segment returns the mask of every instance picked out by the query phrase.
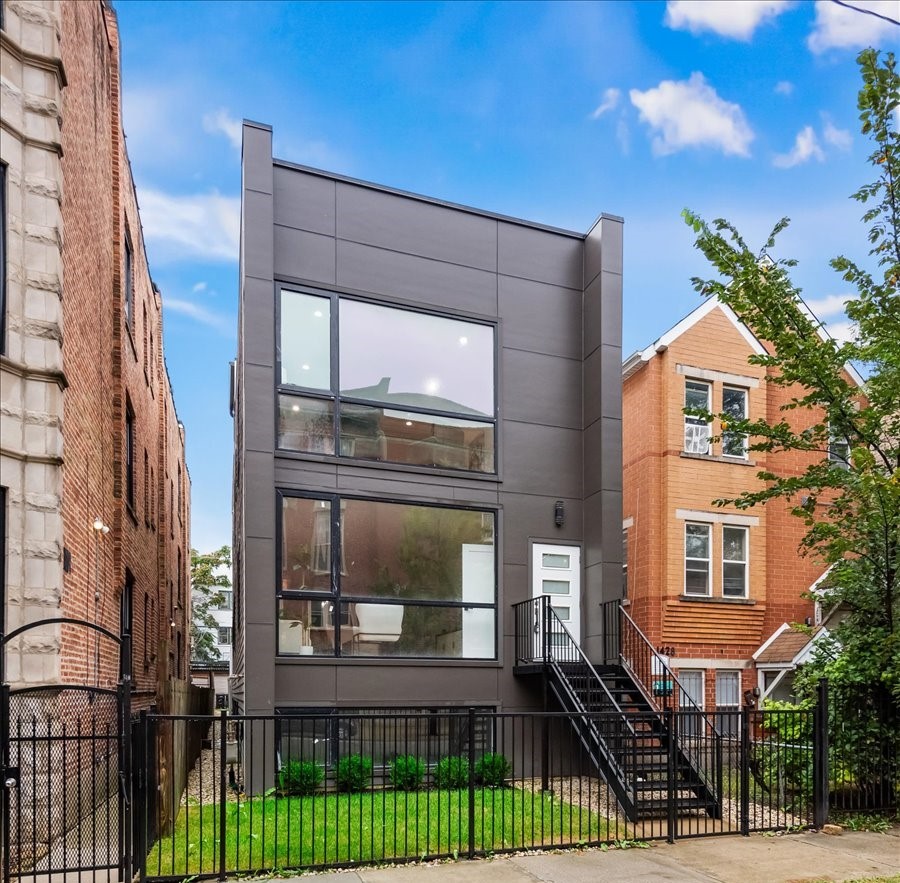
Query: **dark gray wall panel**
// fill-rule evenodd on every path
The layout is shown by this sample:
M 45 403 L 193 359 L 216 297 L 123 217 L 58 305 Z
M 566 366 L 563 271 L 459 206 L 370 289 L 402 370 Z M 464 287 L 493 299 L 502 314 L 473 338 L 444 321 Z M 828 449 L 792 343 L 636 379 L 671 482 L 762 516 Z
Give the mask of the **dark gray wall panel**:
M 245 449 L 249 451 L 261 451 L 271 453 L 274 449 L 274 419 L 275 407 L 273 387 L 273 373 L 271 368 L 252 364 L 245 364 L 243 373 L 244 377 L 244 396 L 243 401 L 245 416 L 244 439 Z
M 602 542 L 603 538 L 602 526 L 603 522 L 603 495 L 599 492 L 586 497 L 583 504 L 584 518 L 584 566 L 602 563 L 604 559 Z
M 337 234 L 338 238 L 438 260 L 493 271 L 497 265 L 497 222 L 489 218 L 346 183 L 337 183 Z
M 601 272 L 600 279 L 602 288 L 601 311 L 601 320 L 600 325 L 603 344 L 622 347 L 622 313 L 623 279 L 622 274 L 608 273 L 605 269 Z
M 245 549 L 245 555 L 247 582 L 245 587 L 246 595 L 245 622 L 255 624 L 272 624 L 275 620 L 275 595 L 276 587 L 275 556 L 275 543 L 273 539 L 262 539 L 248 537 Z
M 274 683 L 275 677 L 275 631 L 273 623 L 257 624 L 248 622 L 245 627 L 248 652 L 251 658 L 246 661 L 245 684 L 245 707 L 248 714 L 271 714 L 273 710 Z
M 621 421 L 605 418 L 600 418 L 584 430 L 584 494 L 589 495 L 604 489 L 621 491 L 622 483 L 621 459 L 622 451 Z
M 248 278 L 244 282 L 243 299 L 243 320 L 244 324 L 243 339 L 244 344 L 243 357 L 245 362 L 274 367 L 274 286 L 270 281 Z
M 334 463 L 311 461 L 297 459 L 276 455 L 275 464 L 275 481 L 279 488 L 290 488 L 299 489 L 304 488 L 334 492 L 337 486 L 337 468 Z
M 581 359 L 582 295 L 579 291 L 518 278 L 500 275 L 499 280 L 499 310 L 503 323 L 503 346 L 575 359 Z
M 406 702 L 419 705 L 474 703 L 494 704 L 499 698 L 499 670 L 495 664 L 483 666 L 444 665 L 412 662 L 407 666 L 393 665 L 389 667 L 367 666 L 344 666 L 337 671 L 337 690 L 342 703 L 364 705 L 376 702 L 400 705 Z
M 582 433 L 574 430 L 505 421 L 503 425 L 505 462 L 504 467 L 504 490 L 520 493 L 530 493 L 555 497 L 580 497 L 582 485 L 581 451 L 582 445 Z
M 473 487 L 469 485 L 463 486 L 454 486 L 449 489 L 454 501 L 461 504 L 468 504 L 474 506 L 485 506 L 496 508 L 499 503 L 499 490 L 496 484 L 486 482 L 482 485 L 480 484 Z
M 273 279 L 273 257 L 272 196 L 254 191 L 245 191 L 243 195 L 243 204 L 244 224 L 242 234 L 243 260 L 242 271 L 245 276 L 261 279 Z
M 528 581 L 528 566 L 524 563 L 519 564 L 504 564 L 500 570 L 504 588 L 500 614 L 498 618 L 499 634 L 506 636 L 514 635 L 515 627 L 512 605 L 528 599 L 530 595 L 530 589 Z M 507 654 L 505 657 L 501 657 L 505 664 L 511 664 L 513 659 Z
M 602 344 L 602 323 L 603 319 L 602 288 L 601 278 L 597 276 L 586 288 L 584 294 L 583 352 L 585 357 L 593 353 Z
M 584 425 L 588 426 L 602 416 L 618 420 L 622 418 L 621 384 L 611 384 L 609 378 L 614 377 L 617 371 L 621 372 L 621 348 L 603 345 L 592 352 L 584 362 L 585 387 L 584 392 Z
M 335 182 L 329 179 L 291 169 L 274 167 L 274 223 L 311 232 L 334 236 L 335 232 Z
M 603 506 L 601 520 L 602 541 L 604 550 L 604 556 L 603 563 L 616 563 L 621 565 L 622 561 L 622 492 L 605 490 L 601 496 Z
M 245 126 L 243 132 L 242 164 L 243 184 L 245 188 L 267 194 L 273 194 L 273 169 L 271 159 L 271 150 L 272 134 L 271 129 Z
M 499 273 L 581 290 L 583 281 L 583 239 L 508 223 L 500 222 L 498 230 L 498 267 Z
M 276 276 L 289 276 L 333 286 L 335 279 L 335 240 L 331 237 L 277 225 L 274 230 L 275 259 L 274 268 Z
M 501 399 L 501 412 L 505 420 L 511 420 L 580 429 L 582 420 L 582 398 L 581 393 L 582 363 L 578 361 L 504 348 L 501 355 L 504 380 Z
M 601 270 L 603 261 L 602 238 L 604 234 L 603 222 L 602 218 L 597 220 L 586 236 L 584 246 L 584 272 L 583 282 L 586 287 L 594 280 Z
M 396 298 L 439 308 L 472 312 L 485 316 L 496 316 L 496 274 L 484 271 L 339 240 L 337 244 L 338 263 L 336 284 L 390 298 Z
M 501 494 L 504 516 L 504 559 L 506 563 L 524 565 L 529 563 L 529 541 L 533 539 L 540 542 L 557 543 L 580 543 L 582 536 L 582 505 L 580 497 L 547 497 L 505 492 Z M 565 507 L 565 521 L 563 527 L 557 528 L 554 522 L 554 507 L 556 499 L 562 499 Z
M 337 698 L 337 668 L 333 665 L 301 662 L 278 659 L 276 666 L 274 681 L 276 707 L 293 707 L 333 705 Z

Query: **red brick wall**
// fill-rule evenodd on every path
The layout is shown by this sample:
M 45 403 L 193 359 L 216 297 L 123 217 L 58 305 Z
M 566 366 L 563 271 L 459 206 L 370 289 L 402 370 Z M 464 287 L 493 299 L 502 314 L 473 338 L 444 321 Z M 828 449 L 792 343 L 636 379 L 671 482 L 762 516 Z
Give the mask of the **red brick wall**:
M 94 592 L 99 588 L 98 623 L 118 634 L 123 586 L 132 579 L 133 680 L 138 705 L 165 704 L 169 678 L 187 675 L 187 615 L 189 483 L 184 458 L 184 438 L 178 425 L 163 359 L 161 299 L 151 282 L 121 123 L 118 36 L 114 12 L 93 1 L 63 4 L 63 60 L 69 82 L 63 96 L 64 368 L 69 385 L 64 398 L 63 522 L 65 546 L 71 552 L 72 568 L 65 576 L 62 604 L 64 615 L 94 620 Z M 117 676 L 117 650 L 102 638 L 100 674 L 94 668 L 95 639 L 84 629 L 68 626 L 63 637 L 62 675 L 70 682 L 112 684 Z M 125 431 L 126 409 L 134 413 L 134 507 L 126 501 Z M 133 246 L 133 308 L 130 326 L 125 317 L 125 225 Z M 183 504 L 170 526 L 167 476 L 177 476 L 179 467 L 184 477 Z M 170 583 L 179 593 L 175 630 L 170 627 Z M 169 643 L 175 646 L 181 632 L 182 661 L 170 667 Z M 90 526 L 97 516 L 111 529 L 100 535 Z

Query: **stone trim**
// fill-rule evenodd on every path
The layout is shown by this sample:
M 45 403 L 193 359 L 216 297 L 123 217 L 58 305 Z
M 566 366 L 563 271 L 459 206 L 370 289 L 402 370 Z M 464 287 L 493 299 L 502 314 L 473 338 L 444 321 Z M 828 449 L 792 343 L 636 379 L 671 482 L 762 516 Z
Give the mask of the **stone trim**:
M 0 48 L 7 51 L 18 61 L 50 72 L 55 74 L 60 88 L 67 86 L 67 79 L 61 58 L 43 55 L 24 49 L 14 42 L 6 31 L 0 30 Z
M 64 462 L 62 457 L 54 455 L 46 455 L 30 454 L 25 452 L 4 448 L 0 453 L 5 457 L 23 462 L 44 464 L 54 466 L 62 466 Z
M 68 382 L 63 371 L 30 367 L 20 362 L 14 360 L 4 355 L 0 355 L 0 368 L 23 379 L 57 384 L 62 391 L 68 387 Z

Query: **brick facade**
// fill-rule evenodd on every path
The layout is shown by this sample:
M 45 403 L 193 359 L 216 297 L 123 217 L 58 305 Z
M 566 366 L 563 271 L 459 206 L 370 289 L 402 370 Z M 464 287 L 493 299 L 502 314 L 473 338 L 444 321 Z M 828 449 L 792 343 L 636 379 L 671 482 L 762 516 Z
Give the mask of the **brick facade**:
M 20 1 L 6 3 L 7 30 L 12 41 L 21 32 L 22 46 L 37 20 L 46 20 L 45 45 L 53 49 L 62 87 L 54 97 L 57 146 L 41 167 L 55 172 L 54 187 L 42 186 L 38 221 L 11 215 L 8 229 L 46 244 L 46 258 L 25 246 L 23 270 L 10 259 L 10 279 L 46 278 L 50 267 L 61 281 L 43 287 L 45 323 L 56 320 L 44 333 L 40 384 L 30 400 L 50 409 L 59 396 L 58 410 L 42 419 L 28 412 L 25 421 L 61 438 L 43 441 L 41 467 L 55 471 L 39 502 L 52 509 L 34 517 L 35 495 L 23 502 L 6 475 L 18 476 L 6 465 L 31 462 L 9 457 L 5 426 L 3 484 L 8 487 L 10 577 L 6 594 L 7 627 L 52 615 L 87 619 L 118 633 L 123 616 L 130 621 L 133 638 L 132 666 L 136 708 L 154 703 L 167 712 L 188 675 L 189 631 L 189 536 L 190 484 L 184 455 L 184 431 L 177 418 L 163 354 L 162 299 L 150 277 L 121 118 L 118 30 L 114 11 L 102 0 L 74 3 Z M 80 627 L 69 626 L 23 635 L 10 654 L 10 684 L 61 683 L 112 685 L 118 678 L 117 647 Z M 18 329 L 33 327 L 17 317 L 10 299 L 8 361 L 25 362 L 37 349 L 19 342 Z M 43 572 L 36 576 L 17 550 L 36 548 L 32 532 L 41 526 L 54 537 L 42 537 Z M 25 161 L 25 189 L 36 193 L 39 182 L 27 175 L 38 163 Z M 4 371 L 3 408 L 16 391 Z M 93 528 L 97 518 L 109 531 Z M 46 219 L 46 231 L 33 225 Z M 127 456 L 131 436 L 134 457 Z M 4 162 L 8 133 L 4 127 Z
M 783 500 L 748 510 L 712 506 L 713 499 L 733 497 L 760 484 L 756 473 L 767 468 L 779 474 L 803 472 L 811 455 L 750 453 L 746 459 L 723 456 L 722 441 L 713 442 L 709 455 L 685 454 L 684 431 L 685 381 L 693 379 L 711 384 L 711 411 L 721 413 L 723 386 L 746 389 L 749 418 L 787 419 L 797 427 L 822 421 L 823 414 L 810 411 L 779 411 L 792 392 L 766 382 L 766 368 L 748 364 L 753 345 L 720 306 L 702 306 L 692 316 L 697 320 L 675 329 L 641 355 L 625 361 L 623 392 L 623 514 L 628 544 L 628 610 L 654 646 L 671 658 L 673 669 L 704 671 L 706 708 L 715 708 L 717 671 L 741 671 L 741 691 L 757 685 L 751 655 L 784 622 L 802 622 L 814 614 L 812 602 L 800 597 L 822 573 L 822 566 L 812 557 L 800 557 L 797 547 L 805 529 Z M 691 597 L 685 593 L 685 524 L 691 522 L 710 525 L 710 597 Z M 746 599 L 723 596 L 723 527 L 746 527 L 748 539 L 748 589 Z M 711 435 L 720 436 L 721 426 L 715 420 Z

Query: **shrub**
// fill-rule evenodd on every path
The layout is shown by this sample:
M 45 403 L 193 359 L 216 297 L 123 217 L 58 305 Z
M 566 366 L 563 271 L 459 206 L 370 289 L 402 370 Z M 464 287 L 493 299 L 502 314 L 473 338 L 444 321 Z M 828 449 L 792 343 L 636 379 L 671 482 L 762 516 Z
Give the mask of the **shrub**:
M 391 780 L 395 789 L 406 791 L 416 790 L 422 783 L 425 773 L 425 764 L 421 759 L 413 755 L 403 755 L 395 758 L 391 763 Z
M 469 768 L 467 758 L 462 756 L 448 756 L 439 760 L 434 771 L 434 783 L 437 788 L 459 788 L 467 786 L 469 781 Z
M 487 753 L 477 761 L 474 768 L 475 780 L 486 787 L 502 787 L 511 770 L 511 765 L 503 754 Z
M 373 767 L 372 759 L 358 754 L 354 754 L 339 759 L 335 768 L 335 780 L 338 790 L 346 792 L 361 792 L 370 784 Z
M 313 761 L 288 760 L 279 771 L 278 782 L 280 790 L 286 794 L 307 796 L 314 793 L 322 783 L 324 778 L 324 769 L 322 765 Z

